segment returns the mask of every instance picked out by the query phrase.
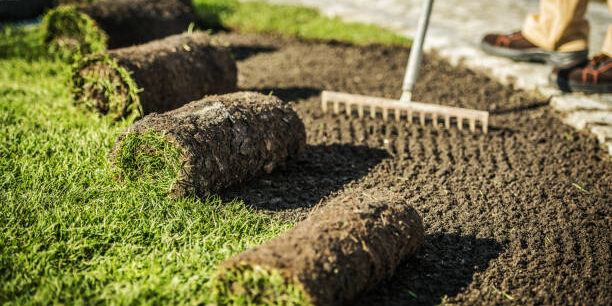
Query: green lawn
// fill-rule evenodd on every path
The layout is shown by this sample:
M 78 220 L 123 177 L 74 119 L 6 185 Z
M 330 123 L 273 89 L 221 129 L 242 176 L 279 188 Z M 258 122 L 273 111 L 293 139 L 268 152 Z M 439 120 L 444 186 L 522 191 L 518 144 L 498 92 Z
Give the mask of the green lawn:
M 205 301 L 209 296 L 209 282 L 217 263 L 229 256 L 272 237 L 286 229 L 288 225 L 248 210 L 242 202 L 222 203 L 218 199 L 203 200 L 189 198 L 176 201 L 169 200 L 160 188 L 122 185 L 115 181 L 109 161 L 109 152 L 117 135 L 128 123 L 113 124 L 110 120 L 86 114 L 72 106 L 67 87 L 69 67 L 60 61 L 39 59 L 31 63 L 21 58 L 0 59 L 0 240 L 0 302 L 26 303 L 51 301 L 64 302 L 77 301 L 87 303 L 102 301 L 129 302 L 143 300 L 152 301 Z
M 338 40 L 361 44 L 373 43 L 396 44 L 409 44 L 411 40 L 387 30 L 374 25 L 369 25 L 358 23 L 346 23 L 337 18 L 330 18 L 323 16 L 315 9 L 286 5 L 271 5 L 259 2 L 239 2 L 235 0 L 193 0 L 194 6 L 198 14 L 207 25 L 214 26 L 220 26 L 250 32 L 279 33 L 302 38 L 313 39 Z
M 170 200 L 162 188 L 142 185 L 136 182 L 125 185 L 115 179 L 116 175 L 109 161 L 109 153 L 119 132 L 130 124 L 126 121 L 117 123 L 74 107 L 69 92 L 70 65 L 47 54 L 40 38 L 40 26 L 21 31 L 0 25 L 0 304 L 93 303 L 205 303 L 211 301 L 211 279 L 219 262 L 230 256 L 273 237 L 289 228 L 291 224 L 253 211 L 238 199 L 225 204 L 216 198 L 205 199 L 189 198 Z M 247 31 L 280 32 L 289 35 L 311 38 L 340 39 L 363 43 L 371 42 L 404 43 L 409 41 L 374 27 L 354 24 L 346 25 L 337 20 L 322 17 L 313 10 L 286 6 L 272 6 L 256 3 L 239 4 L 233 1 L 195 0 L 200 16 L 215 16 L 224 26 Z

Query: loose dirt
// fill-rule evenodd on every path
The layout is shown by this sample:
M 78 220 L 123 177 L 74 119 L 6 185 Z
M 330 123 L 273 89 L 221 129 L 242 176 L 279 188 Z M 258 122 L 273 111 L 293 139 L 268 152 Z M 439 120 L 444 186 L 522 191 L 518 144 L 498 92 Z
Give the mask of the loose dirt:
M 227 192 L 223 196 L 227 198 L 239 197 L 259 209 L 291 219 L 302 219 L 312 207 L 327 197 L 337 197 L 344 189 L 377 187 L 397 192 L 422 215 L 426 231 L 425 243 L 418 255 L 405 260 L 393 278 L 356 299 L 358 304 L 437 304 L 443 302 L 467 304 L 565 304 L 569 303 L 608 304 L 612 299 L 610 272 L 612 162 L 593 137 L 564 126 L 545 100 L 513 88 L 503 86 L 480 74 L 461 67 L 456 68 L 434 55 L 426 55 L 414 96 L 415 100 L 491 111 L 490 130 L 487 135 L 454 129 L 447 130 L 414 124 L 326 115 L 320 112 L 320 91 L 324 89 L 387 97 L 398 98 L 408 52 L 407 48 L 383 46 L 354 46 L 341 43 L 310 42 L 271 36 L 219 33 L 218 36 L 229 42 L 238 62 L 240 88 L 275 94 L 286 101 L 291 101 L 306 125 L 307 149 L 297 163 Z

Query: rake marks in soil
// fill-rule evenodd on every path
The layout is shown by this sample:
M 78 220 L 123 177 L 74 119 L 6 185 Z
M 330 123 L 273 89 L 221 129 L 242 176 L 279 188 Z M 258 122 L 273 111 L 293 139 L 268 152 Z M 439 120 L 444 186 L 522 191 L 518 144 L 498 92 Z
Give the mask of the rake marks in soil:
M 357 299 L 364 304 L 380 303 L 397 304 L 412 302 L 419 304 L 436 304 L 444 301 L 466 303 L 500 303 L 510 301 L 520 303 L 572 303 L 602 304 L 612 299 L 609 288 L 610 236 L 610 186 L 612 165 L 594 139 L 562 124 L 545 103 L 524 92 L 505 87 L 481 75 L 462 68 L 455 68 L 433 55 L 425 55 L 414 97 L 417 101 L 492 111 L 489 134 L 421 127 L 417 124 L 400 123 L 326 115 L 320 111 L 320 90 L 331 90 L 393 98 L 398 98 L 408 50 L 400 47 L 373 46 L 357 47 L 340 43 L 308 42 L 272 36 L 219 33 L 220 37 L 231 44 L 263 51 L 250 53 L 238 62 L 239 86 L 244 89 L 278 92 L 285 101 L 291 101 L 306 127 L 307 151 L 296 164 L 228 192 L 225 196 L 243 198 L 260 209 L 292 218 L 304 218 L 310 207 L 326 197 L 334 197 L 346 188 L 377 187 L 397 192 L 422 215 L 426 230 L 425 244 L 418 256 L 405 260 L 392 279 Z M 572 186 L 576 183 L 590 191 L 585 193 Z

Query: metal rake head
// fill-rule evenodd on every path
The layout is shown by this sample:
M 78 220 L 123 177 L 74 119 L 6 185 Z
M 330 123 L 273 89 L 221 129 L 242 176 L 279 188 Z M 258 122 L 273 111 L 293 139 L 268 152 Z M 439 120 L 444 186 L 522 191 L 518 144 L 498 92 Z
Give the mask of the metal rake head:
M 347 114 L 352 115 L 355 106 L 359 118 L 363 118 L 366 109 L 372 118 L 376 118 L 377 110 L 382 113 L 383 120 L 388 120 L 389 114 L 393 113 L 395 120 L 400 121 L 404 116 L 412 124 L 414 116 L 418 116 L 420 124 L 424 126 L 428 118 L 432 121 L 437 128 L 439 120 L 443 120 L 445 128 L 449 129 L 453 120 L 456 124 L 459 130 L 462 130 L 465 122 L 467 120 L 470 131 L 475 132 L 477 123 L 480 123 L 483 133 L 488 133 L 488 121 L 489 113 L 485 111 L 481 111 L 447 106 L 414 102 L 405 103 L 397 100 L 368 96 L 351 94 L 329 91 L 322 91 L 322 106 L 323 112 L 327 112 L 329 104 L 332 104 L 334 114 L 340 114 L 341 104 L 344 104 L 344 108 Z

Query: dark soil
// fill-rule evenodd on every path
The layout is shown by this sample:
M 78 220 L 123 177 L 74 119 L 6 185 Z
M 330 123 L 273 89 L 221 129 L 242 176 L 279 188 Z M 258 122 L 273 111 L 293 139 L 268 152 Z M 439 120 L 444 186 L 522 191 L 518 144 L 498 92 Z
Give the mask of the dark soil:
M 307 219 L 285 233 L 255 248 L 250 249 L 223 263 L 224 268 L 240 266 L 264 267 L 281 270 L 288 279 L 297 280 L 315 305 L 336 305 L 344 301 L 352 299 L 365 289 L 371 288 L 382 280 L 390 277 L 405 256 L 414 255 L 424 242 L 424 231 L 421 219 L 417 212 L 402 199 L 390 192 L 375 190 L 356 190 L 348 194 L 333 199 L 317 210 Z M 233 288 L 232 283 L 225 287 Z
M 53 6 L 55 1 L 51 0 L 21 0 L 19 1 L 0 1 L 0 20 L 3 22 L 9 21 L 26 19 L 36 17 L 43 13 L 45 9 L 47 9 Z
M 433 54 L 425 56 L 414 98 L 418 101 L 473 108 L 491 111 L 489 134 L 472 133 L 455 129 L 446 130 L 414 124 L 326 115 L 320 112 L 320 91 L 325 89 L 398 98 L 408 50 L 400 47 L 374 46 L 357 47 L 341 43 L 310 42 L 271 36 L 220 33 L 220 37 L 230 42 L 238 63 L 239 87 L 267 93 L 272 91 L 284 100 L 293 102 L 306 127 L 307 139 L 306 153 L 293 165 L 226 193 L 225 198 L 239 197 L 258 208 L 288 218 L 302 219 L 310 208 L 324 199 L 342 194 L 345 188 L 374 187 L 391 190 L 402 195 L 422 215 L 426 231 L 425 244 L 417 256 L 405 260 L 393 278 L 355 300 L 361 304 L 437 304 L 443 302 L 467 304 L 608 304 L 612 299 L 610 234 L 612 162 L 593 137 L 564 125 L 545 100 L 500 84 L 482 75 L 461 67 L 453 67 Z
M 205 33 L 198 32 L 191 34 L 187 33 L 169 36 L 163 39 L 136 46 L 112 50 L 107 53 L 110 58 L 116 60 L 117 64 L 131 72 L 130 76 L 141 90 L 138 94 L 140 105 L 144 114 L 155 112 L 160 113 L 174 109 L 201 98 L 207 94 L 218 94 L 230 92 L 236 90 L 237 75 L 236 64 L 229 51 Z M 92 60 L 89 64 L 82 64 L 82 68 L 73 75 L 75 88 L 75 101 L 83 100 L 94 101 L 99 111 L 105 113 L 109 111 L 108 102 L 105 94 L 88 88 L 98 88 L 87 83 L 82 77 L 91 71 L 103 76 L 109 76 L 119 77 L 118 73 L 92 71 L 100 69 L 100 62 Z M 126 108 L 132 103 L 128 103 L 120 109 L 112 110 L 119 118 L 128 115 Z M 126 83 L 115 79 L 112 83 L 120 84 L 123 88 L 119 88 L 117 92 L 124 95 L 128 92 Z M 129 101 L 130 96 L 119 100 Z
M 186 31 L 190 23 L 194 21 L 192 5 L 183 0 L 107 0 L 88 3 L 77 4 L 77 9 L 91 17 L 108 36 L 108 48 L 111 49 L 135 45 Z
M 181 148 L 181 159 L 182 169 L 177 181 L 171 188 L 172 195 L 177 197 L 194 192 L 199 195 L 204 196 L 230 186 L 272 171 L 301 154 L 305 146 L 305 133 L 303 124 L 293 109 L 275 97 L 252 92 L 239 92 L 217 96 L 211 96 L 195 101 L 175 110 L 161 114 L 150 114 L 129 127 L 119 138 L 118 143 L 129 133 L 145 134 L 153 131 Z M 151 150 L 146 147 L 142 150 Z

